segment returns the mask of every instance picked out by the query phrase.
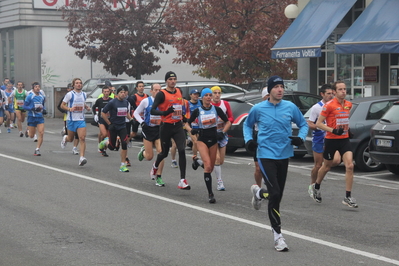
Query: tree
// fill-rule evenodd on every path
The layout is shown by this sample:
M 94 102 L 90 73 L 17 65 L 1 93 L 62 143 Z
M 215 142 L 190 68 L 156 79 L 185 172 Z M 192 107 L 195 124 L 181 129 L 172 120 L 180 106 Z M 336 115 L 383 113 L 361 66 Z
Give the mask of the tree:
M 178 57 L 174 59 L 174 63 L 187 63 L 198 67 L 197 74 L 208 78 L 215 77 L 223 81 L 240 84 L 246 81 L 251 81 L 256 78 L 267 77 L 271 75 L 279 75 L 287 79 L 296 78 L 296 62 L 292 60 L 279 60 L 271 59 L 271 49 L 278 38 L 282 35 L 289 25 L 289 21 L 284 15 L 284 7 L 295 1 L 289 0 L 188 0 L 183 3 L 171 2 L 168 10 L 165 14 L 166 23 L 174 27 L 177 33 L 174 39 L 173 46 L 178 50 Z
M 141 75 L 152 74 L 159 70 L 160 66 L 155 64 L 160 58 L 153 53 L 156 51 L 160 53 L 168 53 L 164 46 L 168 41 L 169 28 L 164 27 L 163 14 L 168 1 L 160 0 L 153 0 L 149 1 L 139 0 L 100 0 L 93 1 L 87 0 L 76 0 L 71 2 L 70 6 L 63 8 L 63 19 L 68 22 L 69 34 L 67 37 L 68 44 L 78 50 L 74 53 L 81 58 L 89 57 L 94 61 L 101 61 L 104 65 L 104 69 L 116 76 L 124 73 L 137 79 L 141 79 Z

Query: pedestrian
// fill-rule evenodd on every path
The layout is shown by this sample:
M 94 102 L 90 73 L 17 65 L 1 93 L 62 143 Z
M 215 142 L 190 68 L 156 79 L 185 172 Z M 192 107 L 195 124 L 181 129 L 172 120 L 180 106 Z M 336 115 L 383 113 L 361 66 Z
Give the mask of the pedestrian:
M 253 197 L 252 202 L 255 209 L 260 200 L 268 198 L 268 213 L 274 238 L 274 243 L 276 251 L 288 251 L 288 247 L 283 236 L 281 231 L 280 204 L 283 194 L 288 170 L 289 158 L 293 156 L 293 145 L 300 146 L 303 142 L 306 136 L 308 129 L 307 124 L 302 114 L 297 106 L 289 101 L 283 100 L 284 92 L 284 83 L 282 78 L 278 76 L 272 76 L 268 81 L 268 87 L 269 98 L 252 107 L 244 124 L 244 137 L 247 149 L 251 151 L 256 151 L 258 160 L 267 189 L 261 188 L 257 185 L 252 185 L 251 190 Z M 253 127 L 257 122 L 258 130 L 258 142 L 253 141 Z M 296 123 L 299 129 L 299 133 L 297 137 L 292 135 L 292 122 Z
M 218 139 L 224 138 L 224 134 L 230 127 L 231 122 L 228 119 L 224 111 L 220 108 L 211 104 L 212 96 L 212 91 L 208 88 L 201 90 L 202 106 L 195 109 L 191 114 L 186 127 L 189 132 L 193 135 L 198 135 L 197 146 L 204 165 L 204 178 L 208 193 L 208 199 L 209 203 L 215 203 L 216 201 L 212 189 L 212 179 L 211 174 L 216 160 L 218 145 Z M 219 119 L 221 119 L 225 122 L 223 130 L 218 132 L 217 128 Z M 191 128 L 193 121 L 197 121 L 198 128 Z
M 311 107 L 309 117 L 307 121 L 309 127 L 312 131 L 312 149 L 313 153 L 314 165 L 311 171 L 311 182 L 309 186 L 308 191 L 309 195 L 313 198 L 313 191 L 312 187 L 315 182 L 317 178 L 317 174 L 322 165 L 323 161 L 324 143 L 325 135 L 325 131 L 318 128 L 316 125 L 317 120 L 324 105 L 328 102 L 333 99 L 334 95 L 330 84 L 325 84 L 321 86 L 319 93 L 322 98 L 323 99 Z M 336 152 L 334 156 L 334 161 L 333 166 L 340 164 L 341 158 L 339 152 Z
M 44 130 L 45 126 L 44 125 L 44 114 L 46 114 L 46 110 L 44 105 L 45 101 L 45 97 L 40 93 L 40 84 L 37 82 L 32 83 L 32 84 L 32 92 L 26 98 L 24 102 L 23 109 L 28 111 L 28 118 L 27 123 L 29 130 L 29 137 L 33 139 L 36 134 L 37 136 L 37 141 L 36 148 L 34 152 L 34 156 L 41 156 L 40 149 L 43 142 Z
M 86 99 L 87 97 L 85 92 L 82 92 L 82 80 L 79 78 L 74 78 L 72 82 L 73 90 L 67 93 L 64 98 L 62 103 L 61 108 L 68 111 L 67 116 L 67 121 L 68 135 L 63 136 L 61 143 L 61 148 L 64 149 L 68 142 L 73 142 L 76 133 L 78 134 L 79 140 L 79 152 L 80 156 L 78 165 L 81 166 L 85 165 L 87 163 L 87 159 L 85 158 L 86 142 L 86 129 L 85 114 L 85 110 L 90 111 L 90 107 L 85 104 Z
M 134 114 L 135 119 L 139 122 L 142 128 L 143 144 L 137 156 L 138 160 L 142 161 L 144 158 L 149 161 L 153 159 L 154 154 L 153 151 L 154 146 L 158 154 L 162 152 L 160 140 L 159 130 L 162 119 L 160 115 L 151 115 L 151 110 L 155 97 L 161 89 L 161 85 L 156 83 L 151 85 L 150 92 L 151 96 L 144 99 L 140 102 L 139 106 L 135 109 Z M 157 186 L 163 187 L 166 185 L 162 179 L 162 173 L 164 165 L 164 160 L 159 164 L 156 176 L 150 176 Z
M 120 154 L 121 162 L 119 169 L 119 171 L 124 172 L 130 172 L 126 164 L 127 150 L 127 146 L 128 136 L 126 126 L 126 117 L 130 122 L 132 119 L 129 112 L 130 108 L 130 103 L 126 100 L 127 94 L 122 87 L 119 87 L 115 95 L 115 98 L 105 105 L 101 112 L 101 116 L 107 125 L 108 123 L 109 139 L 104 139 L 99 145 L 100 149 L 106 146 L 111 150 L 115 150 L 116 148 L 117 137 L 119 137 L 121 148 Z
M 183 120 L 184 118 L 183 107 L 185 103 L 180 89 L 176 88 L 177 78 L 176 74 L 170 70 L 165 76 L 166 88 L 161 90 L 155 97 L 151 110 L 151 115 L 162 115 L 162 123 L 160 127 L 160 137 L 162 152 L 157 154 L 157 158 L 153 165 L 151 172 L 151 176 L 156 177 L 159 165 L 168 155 L 170 147 L 171 139 L 175 141 L 179 155 L 179 160 L 180 180 L 178 184 L 178 189 L 189 190 L 191 188 L 186 179 L 186 162 L 185 149 L 186 135 L 183 128 Z M 184 110 L 189 112 L 189 109 Z
M 345 100 L 347 92 L 346 89 L 346 84 L 342 81 L 337 81 L 333 84 L 332 88 L 335 93 L 335 98 L 322 107 L 323 108 L 316 123 L 317 127 L 327 132 L 325 139 L 323 158 L 323 164 L 319 170 L 317 175 L 317 179 L 313 187 L 313 197 L 316 202 L 321 203 L 322 199 L 321 197 L 320 186 L 323 179 L 334 163 L 334 156 L 337 150 L 340 153 L 345 167 L 346 193 L 342 203 L 348 207 L 357 208 L 358 204 L 351 194 L 353 183 L 354 168 L 353 161 L 353 155 L 349 138 L 350 133 L 349 128 L 349 123 L 350 111 L 352 107 L 352 102 Z

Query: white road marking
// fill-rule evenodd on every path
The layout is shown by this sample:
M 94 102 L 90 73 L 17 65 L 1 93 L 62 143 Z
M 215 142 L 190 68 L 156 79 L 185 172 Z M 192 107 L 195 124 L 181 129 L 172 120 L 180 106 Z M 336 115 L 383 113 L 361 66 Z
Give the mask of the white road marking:
M 97 179 L 84 175 L 80 174 L 33 162 L 3 154 L 0 153 L 0 156 L 10 160 L 18 161 L 40 167 L 86 180 L 105 185 L 149 197 L 156 200 L 160 200 L 171 203 L 217 216 L 232 220 L 246 224 L 269 230 L 271 230 L 270 226 L 231 215 L 208 209 L 179 201 L 164 197 L 158 196 L 155 199 L 153 194 L 113 183 Z M 304 240 L 336 249 L 373 259 L 393 264 L 394 265 L 399 265 L 399 261 L 372 253 L 337 244 L 289 231 L 284 230 L 284 234 Z

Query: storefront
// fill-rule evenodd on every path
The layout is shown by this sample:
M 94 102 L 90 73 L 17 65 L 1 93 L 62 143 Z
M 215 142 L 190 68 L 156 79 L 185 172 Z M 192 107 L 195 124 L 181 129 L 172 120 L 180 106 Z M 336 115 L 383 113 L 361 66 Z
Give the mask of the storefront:
M 362 97 L 376 95 L 397 95 L 399 91 L 399 21 L 397 13 L 399 9 L 399 0 L 298 0 L 298 5 L 302 9 L 298 16 L 272 49 L 272 57 L 276 59 L 298 58 L 298 86 L 300 90 L 316 93 L 318 88 L 325 83 L 331 83 L 337 80 L 344 80 L 348 90 L 348 98 Z

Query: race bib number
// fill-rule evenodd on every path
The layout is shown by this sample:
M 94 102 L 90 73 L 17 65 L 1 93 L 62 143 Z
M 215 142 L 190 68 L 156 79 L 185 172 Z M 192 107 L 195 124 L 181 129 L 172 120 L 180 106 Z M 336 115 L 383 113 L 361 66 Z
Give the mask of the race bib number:
M 127 108 L 125 107 L 118 107 L 117 110 L 117 116 L 121 116 L 122 117 L 127 116 Z
M 73 105 L 74 111 L 72 112 L 76 113 L 83 112 L 84 108 L 84 103 L 74 103 Z
M 182 120 L 182 105 L 178 104 L 173 104 L 174 110 L 174 112 L 172 114 L 172 119 L 178 120 Z
M 201 118 L 201 122 L 204 128 L 210 128 L 215 126 L 216 124 L 216 118 L 215 114 L 209 114 L 207 115 L 201 115 L 200 120 Z

